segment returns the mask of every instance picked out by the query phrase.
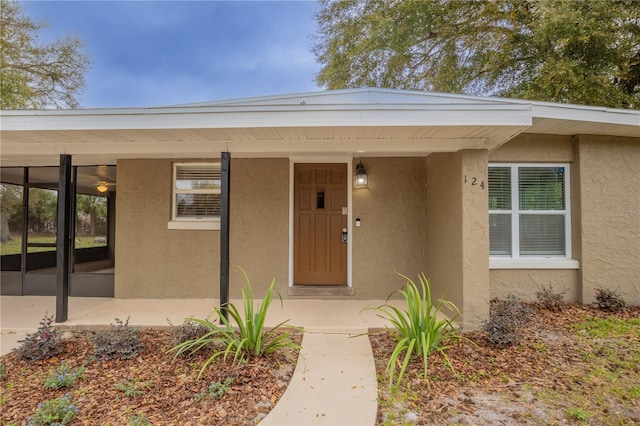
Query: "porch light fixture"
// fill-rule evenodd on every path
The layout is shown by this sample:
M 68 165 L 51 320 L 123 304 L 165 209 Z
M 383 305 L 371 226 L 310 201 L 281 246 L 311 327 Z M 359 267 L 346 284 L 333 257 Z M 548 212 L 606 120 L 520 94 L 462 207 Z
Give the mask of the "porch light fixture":
M 363 165 L 360 161 L 356 167 L 356 170 L 354 178 L 354 187 L 357 188 L 365 188 L 367 187 L 368 179 L 367 173 L 364 166 Z
M 108 189 L 108 183 L 103 181 L 98 181 L 100 182 L 97 182 L 96 188 L 99 192 L 103 193 L 107 191 Z

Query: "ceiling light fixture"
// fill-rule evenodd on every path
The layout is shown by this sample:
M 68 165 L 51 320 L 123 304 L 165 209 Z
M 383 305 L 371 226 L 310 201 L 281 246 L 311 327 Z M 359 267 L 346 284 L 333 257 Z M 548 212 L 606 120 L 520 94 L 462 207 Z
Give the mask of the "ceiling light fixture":
M 103 193 L 107 191 L 108 189 L 109 183 L 102 181 L 98 181 L 100 182 L 97 182 L 96 188 L 99 192 Z

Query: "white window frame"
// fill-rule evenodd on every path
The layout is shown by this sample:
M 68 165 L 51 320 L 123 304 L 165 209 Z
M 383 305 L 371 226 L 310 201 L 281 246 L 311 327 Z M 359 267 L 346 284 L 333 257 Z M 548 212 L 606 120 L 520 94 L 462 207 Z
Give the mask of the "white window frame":
M 579 269 L 579 262 L 572 259 L 571 216 L 570 165 L 566 163 L 489 163 L 488 168 L 497 167 L 510 168 L 511 190 L 511 210 L 489 210 L 489 214 L 508 214 L 511 218 L 511 255 L 490 255 L 490 269 Z M 519 200 L 518 169 L 529 167 L 564 167 L 565 208 L 561 210 L 520 210 Z M 565 255 L 520 256 L 520 214 L 562 214 L 564 218 L 565 240 Z
M 178 194 L 219 194 L 221 189 L 178 189 L 176 183 L 177 171 L 179 167 L 187 167 L 191 166 L 204 167 L 208 166 L 221 168 L 221 161 L 216 161 L 212 162 L 183 162 L 173 163 L 171 200 L 171 219 L 168 223 L 168 229 L 197 230 L 220 230 L 220 216 L 196 217 L 178 217 L 177 212 L 177 204 L 176 202 Z

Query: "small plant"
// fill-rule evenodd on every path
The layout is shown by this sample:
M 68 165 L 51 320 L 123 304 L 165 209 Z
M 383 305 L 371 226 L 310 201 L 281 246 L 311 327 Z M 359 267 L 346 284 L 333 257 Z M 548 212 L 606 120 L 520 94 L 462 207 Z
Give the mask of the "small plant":
M 536 296 L 538 301 L 544 308 L 553 312 L 557 312 L 561 311 L 564 302 L 565 290 L 559 292 L 555 291 L 551 286 L 547 287 L 543 286 L 540 291 L 536 292 Z
M 211 383 L 207 389 L 194 395 L 194 400 L 197 402 L 205 398 L 210 399 L 219 399 L 223 397 L 230 389 L 233 379 L 228 378 L 223 382 L 215 382 Z
M 0 362 L 0 380 L 2 380 L 5 376 L 7 369 L 4 363 Z
M 403 311 L 391 305 L 387 304 L 374 308 L 369 308 L 381 312 L 380 317 L 389 320 L 394 328 L 387 328 L 397 342 L 386 367 L 389 375 L 389 383 L 391 387 L 396 371 L 396 366 L 399 362 L 401 354 L 405 353 L 398 375 L 397 380 L 401 381 L 410 360 L 414 354 L 422 356 L 424 368 L 424 377 L 427 378 L 428 368 L 428 357 L 435 351 L 440 352 L 451 367 L 450 363 L 444 351 L 448 346 L 444 346 L 445 342 L 459 337 L 454 321 L 460 314 L 458 308 L 451 302 L 442 299 L 432 302 L 429 280 L 423 274 L 419 275 L 420 288 L 411 279 L 401 274 L 397 274 L 407 280 L 405 289 L 399 291 L 406 301 L 406 310 Z M 439 318 L 441 311 L 445 306 L 457 314 L 451 319 L 442 316 Z
M 96 331 L 93 338 L 94 352 L 98 360 L 121 359 L 130 359 L 137 356 L 142 346 L 139 330 L 128 325 L 129 318 L 124 323 L 116 317 L 116 325 L 111 325 L 108 329 Z
M 190 319 L 185 319 L 181 325 L 177 326 L 173 329 L 172 343 L 174 347 L 175 346 L 190 340 L 194 340 L 199 338 L 206 334 L 210 330 L 205 326 Z M 169 320 L 169 324 L 172 325 L 170 321 Z
M 587 421 L 589 419 L 589 415 L 582 410 L 578 408 L 570 408 L 572 409 L 567 409 L 565 412 L 566 417 L 573 420 L 583 421 Z
M 530 320 L 532 312 L 532 308 L 524 304 L 517 298 L 513 295 L 509 295 L 506 299 L 493 299 L 490 303 L 490 310 L 489 319 L 484 322 L 482 326 L 483 330 L 487 333 L 487 338 L 490 343 L 497 347 L 507 347 L 517 344 L 522 337 L 518 329 Z
M 249 358 L 270 355 L 281 349 L 295 349 L 300 347 L 291 337 L 292 332 L 281 332 L 281 328 L 289 321 L 283 321 L 268 331 L 264 330 L 264 322 L 273 297 L 275 280 L 272 280 L 266 294 L 256 311 L 254 307 L 252 286 L 246 272 L 241 269 L 246 281 L 246 285 L 242 290 L 244 309 L 244 316 L 242 316 L 234 304 L 230 303 L 226 310 L 230 319 L 225 318 L 221 308 L 214 308 L 214 312 L 220 317 L 221 325 L 217 325 L 208 320 L 190 318 L 186 320 L 205 326 L 208 332 L 200 337 L 183 342 L 171 348 L 168 352 L 175 352 L 174 359 L 178 356 L 187 353 L 193 354 L 204 348 L 213 348 L 213 353 L 202 365 L 198 377 L 199 378 L 210 364 L 221 357 L 225 360 L 232 353 L 234 363 L 245 363 Z M 232 323 L 238 328 L 237 333 Z
M 65 394 L 59 398 L 48 400 L 38 405 L 36 413 L 28 418 L 28 426 L 34 426 L 65 425 L 69 423 L 78 412 L 78 407 L 71 402 L 71 398 L 69 394 Z
M 124 393 L 126 396 L 131 398 L 142 395 L 144 392 L 139 388 L 147 388 L 153 385 L 151 382 L 144 383 L 138 386 L 138 380 L 131 381 L 123 380 L 116 385 L 116 389 Z
M 142 412 L 136 411 L 135 414 L 129 415 L 127 418 L 127 426 L 150 426 L 151 424 L 149 420 Z
M 20 357 L 30 360 L 40 360 L 52 357 L 62 352 L 62 334 L 59 329 L 52 327 L 53 320 L 53 316 L 44 315 L 37 330 L 33 334 L 28 334 L 24 340 L 18 341 L 22 344 L 15 350 Z
M 52 368 L 49 372 L 49 376 L 45 379 L 44 383 L 45 387 L 51 389 L 70 388 L 74 386 L 76 380 L 82 377 L 85 371 L 85 367 L 82 366 L 72 371 L 65 362 L 62 362 L 58 370 Z
M 597 288 L 595 294 L 596 302 L 599 308 L 606 311 L 613 312 L 618 312 L 626 310 L 626 303 L 620 296 L 616 291 L 608 289 L 602 288 Z

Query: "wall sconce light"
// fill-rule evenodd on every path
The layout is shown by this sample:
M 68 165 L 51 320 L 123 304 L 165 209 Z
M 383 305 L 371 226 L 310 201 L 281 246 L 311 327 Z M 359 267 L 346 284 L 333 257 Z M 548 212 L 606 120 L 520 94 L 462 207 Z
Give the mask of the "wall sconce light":
M 363 165 L 360 161 L 356 167 L 356 171 L 354 177 L 354 187 L 357 188 L 366 188 L 368 183 L 368 178 L 367 173 L 364 166 Z

